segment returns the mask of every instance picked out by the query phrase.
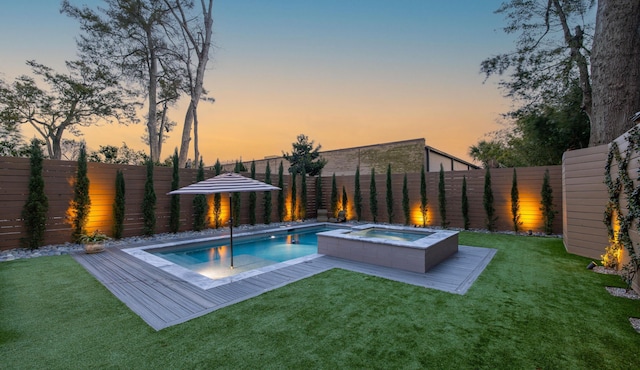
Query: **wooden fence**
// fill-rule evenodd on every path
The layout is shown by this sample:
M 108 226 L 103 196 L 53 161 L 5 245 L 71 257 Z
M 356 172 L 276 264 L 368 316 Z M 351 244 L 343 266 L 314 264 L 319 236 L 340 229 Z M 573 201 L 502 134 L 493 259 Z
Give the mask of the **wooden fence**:
M 124 236 L 141 236 L 143 228 L 142 203 L 147 168 L 140 166 L 116 165 L 97 163 L 88 163 L 88 173 L 90 184 L 91 210 L 87 231 L 99 230 L 107 234 L 112 235 L 116 172 L 119 168 L 124 173 L 126 193 Z M 21 214 L 28 195 L 29 169 L 29 160 L 24 158 L 0 157 L 0 201 L 3 206 L 0 212 L 0 250 L 18 247 L 25 232 Z M 49 200 L 48 220 L 46 225 L 45 244 L 58 244 L 70 241 L 71 227 L 66 217 L 73 194 L 73 184 L 76 171 L 76 162 L 52 160 L 44 160 L 45 191 Z M 450 227 L 462 227 L 461 196 L 462 178 L 466 177 L 471 228 L 485 228 L 486 222 L 483 204 L 485 170 L 445 172 L 445 190 L 447 202 L 447 218 Z M 520 195 L 521 230 L 538 232 L 542 231 L 542 220 L 540 210 L 540 193 L 545 167 L 530 168 L 516 168 Z M 492 185 L 498 230 L 512 230 L 510 207 L 510 197 L 513 169 L 491 169 Z M 169 232 L 170 198 L 166 194 L 170 189 L 172 169 L 165 167 L 154 167 L 154 187 L 157 197 L 156 217 L 157 221 L 156 233 Z M 438 173 L 427 173 L 428 207 L 427 226 L 440 226 L 438 206 Z M 554 233 L 562 233 L 562 199 L 561 166 L 550 166 L 550 172 L 555 208 L 559 213 L 554 222 Z M 420 174 L 407 174 L 411 213 L 410 225 L 422 225 L 422 219 L 419 211 L 420 195 Z M 403 174 L 392 175 L 393 215 L 392 223 L 404 223 L 402 200 Z M 344 185 L 348 200 L 347 214 L 349 219 L 356 219 L 353 203 L 355 184 L 355 176 L 339 176 L 336 180 L 340 199 Z M 378 210 L 378 222 L 388 222 L 386 199 L 386 174 L 376 175 Z M 191 230 L 193 221 L 193 195 L 181 195 L 180 231 Z M 363 202 L 362 220 L 372 220 L 369 204 L 370 175 L 362 175 L 360 179 Z M 307 180 L 307 218 L 316 218 L 315 178 Z M 322 196 L 324 208 L 329 208 L 332 184 L 332 176 L 322 177 Z M 195 182 L 197 169 L 180 169 L 180 187 Z M 242 193 L 240 223 L 249 224 L 249 193 Z M 285 175 L 284 191 L 287 201 L 287 219 L 291 219 L 290 176 Z M 257 223 L 263 223 L 264 195 L 258 192 L 256 207 Z M 277 207 L 277 191 L 272 193 L 271 222 L 278 222 Z M 227 195 L 222 196 L 223 221 L 228 220 L 229 200 Z M 272 184 L 277 185 L 277 173 L 271 175 Z M 205 177 L 213 177 L 213 171 L 205 171 Z M 256 179 L 264 180 L 264 174 L 257 174 Z M 301 194 L 299 176 L 297 195 Z M 213 203 L 213 196 L 208 196 L 209 205 Z

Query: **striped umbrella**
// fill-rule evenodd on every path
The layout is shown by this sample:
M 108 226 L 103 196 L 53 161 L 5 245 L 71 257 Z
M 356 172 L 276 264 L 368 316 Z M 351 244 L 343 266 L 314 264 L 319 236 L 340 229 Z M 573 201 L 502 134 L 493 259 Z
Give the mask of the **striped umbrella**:
M 246 192 L 260 192 L 276 190 L 281 190 L 280 188 L 257 180 L 245 177 L 237 173 L 226 173 L 186 186 L 168 193 L 169 195 L 182 194 L 204 194 L 229 193 L 230 201 L 230 205 L 232 204 L 231 199 L 233 193 Z M 233 207 L 231 207 L 231 216 L 229 221 L 230 227 L 230 240 L 231 268 L 233 268 Z

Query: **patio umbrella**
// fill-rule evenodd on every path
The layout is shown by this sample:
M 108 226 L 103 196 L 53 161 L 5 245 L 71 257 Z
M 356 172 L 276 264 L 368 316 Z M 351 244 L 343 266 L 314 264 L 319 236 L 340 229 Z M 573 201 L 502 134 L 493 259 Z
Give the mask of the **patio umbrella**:
M 230 222 L 230 242 L 231 268 L 233 268 L 233 209 L 231 199 L 233 193 L 246 192 L 260 192 L 276 190 L 281 190 L 280 188 L 257 180 L 245 177 L 237 173 L 226 173 L 195 183 L 167 193 L 168 195 L 181 194 L 204 194 L 229 193 L 231 213 Z

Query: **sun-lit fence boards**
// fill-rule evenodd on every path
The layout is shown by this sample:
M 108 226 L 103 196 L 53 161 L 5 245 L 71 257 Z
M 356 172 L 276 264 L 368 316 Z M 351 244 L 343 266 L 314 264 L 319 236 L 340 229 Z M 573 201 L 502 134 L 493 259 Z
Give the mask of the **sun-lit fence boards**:
M 88 167 L 90 186 L 91 208 L 87 232 L 98 230 L 112 236 L 116 170 L 120 169 L 124 173 L 126 193 L 125 203 L 124 237 L 142 235 L 143 221 L 141 208 L 147 171 L 144 166 L 115 165 L 89 162 Z M 24 229 L 21 212 L 28 195 L 29 160 L 25 158 L 0 157 L 0 199 L 2 206 L 0 213 L 0 250 L 18 247 Z M 45 182 L 45 191 L 49 199 L 48 218 L 44 244 L 56 244 L 70 241 L 71 227 L 66 216 L 73 193 L 73 185 L 77 163 L 72 161 L 45 160 L 43 175 Z M 462 227 L 461 196 L 462 179 L 465 175 L 467 180 L 471 228 L 485 228 L 485 216 L 482 200 L 484 185 L 484 170 L 445 172 L 447 204 L 447 217 L 450 227 Z M 517 169 L 522 225 L 520 230 L 542 232 L 542 222 L 539 210 L 542 179 L 546 167 Z M 495 200 L 498 230 L 512 230 L 510 210 L 510 196 L 512 169 L 492 169 L 492 184 Z M 155 167 L 154 172 L 154 186 L 157 198 L 156 215 L 156 233 L 169 232 L 170 198 L 166 193 L 170 191 L 172 169 L 168 167 Z M 411 225 L 422 225 L 422 217 L 419 211 L 420 195 L 420 173 L 408 173 L 407 177 L 410 201 Z M 429 200 L 427 226 L 439 226 L 438 203 L 438 173 L 427 173 L 427 190 Z M 405 223 L 402 205 L 402 187 L 404 174 L 392 174 L 394 223 Z M 347 219 L 355 219 L 354 200 L 355 176 L 337 176 L 338 195 L 341 199 L 343 185 L 348 196 Z M 193 222 L 193 195 L 182 195 L 180 205 L 180 231 L 192 230 Z M 386 174 L 381 170 L 376 176 L 378 199 L 378 221 L 387 222 L 386 191 Z M 556 211 L 562 212 L 561 166 L 550 166 L 550 171 Z M 361 175 L 362 209 L 362 219 L 367 222 L 372 219 L 369 206 L 369 191 L 370 175 Z M 307 183 L 307 197 L 306 218 L 316 218 L 315 178 L 308 178 Z M 249 194 L 241 193 L 240 224 L 249 223 Z M 180 187 L 195 183 L 197 169 L 180 169 Z M 284 220 L 291 221 L 291 178 L 287 173 L 284 188 L 287 214 Z M 322 178 L 323 206 L 329 209 L 331 192 L 331 176 Z M 256 194 L 256 223 L 263 223 L 264 194 Z M 225 226 L 229 215 L 229 196 L 222 193 L 222 221 Z M 277 190 L 272 195 L 272 222 L 277 222 Z M 559 212 L 554 223 L 554 233 L 562 234 L 562 218 Z M 298 206 L 300 204 L 301 183 L 299 175 L 297 181 Z M 212 216 L 213 195 L 207 196 L 210 207 L 209 216 Z M 214 177 L 213 171 L 205 171 L 205 178 Z M 255 178 L 263 182 L 265 174 L 257 174 Z M 272 173 L 272 183 L 276 182 Z

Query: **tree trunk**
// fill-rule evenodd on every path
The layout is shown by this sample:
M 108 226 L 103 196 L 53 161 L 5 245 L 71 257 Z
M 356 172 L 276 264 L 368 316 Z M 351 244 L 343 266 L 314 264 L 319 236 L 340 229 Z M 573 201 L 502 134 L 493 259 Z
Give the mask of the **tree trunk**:
M 209 53 L 211 42 L 213 21 L 212 16 L 213 0 L 209 0 L 207 4 L 202 0 L 200 2 L 203 17 L 204 29 L 204 35 L 199 33 L 196 37 L 190 29 L 179 2 L 175 2 L 181 16 L 174 12 L 173 13 L 183 30 L 186 36 L 185 42 L 189 42 L 192 46 L 198 58 L 198 64 L 196 70 L 196 75 L 190 90 L 191 96 L 190 106 L 185 117 L 179 157 L 179 166 L 184 167 L 187 161 L 190 142 L 191 131 L 197 111 L 198 104 L 202 96 L 204 76 L 209 57 Z M 197 130 L 194 130 L 194 141 L 197 146 Z M 194 157 L 194 163 L 199 163 L 199 157 Z M 196 155 L 198 155 L 198 149 L 196 148 Z
M 194 159 L 194 163 L 197 164 L 200 162 L 199 144 L 198 141 L 198 120 L 197 111 L 198 110 L 194 109 Z
M 151 161 L 155 163 L 159 162 L 160 154 L 158 139 L 157 118 L 157 85 L 158 63 L 156 54 L 154 48 L 154 44 L 151 32 L 149 30 L 148 35 L 148 43 L 150 60 L 149 73 L 149 80 L 148 113 L 147 126 Z
M 636 0 L 598 0 L 596 23 L 591 60 L 591 64 L 593 95 L 593 108 L 591 126 L 590 146 L 607 144 L 633 127 L 635 123 L 630 120 L 634 113 L 640 111 L 640 2 Z

